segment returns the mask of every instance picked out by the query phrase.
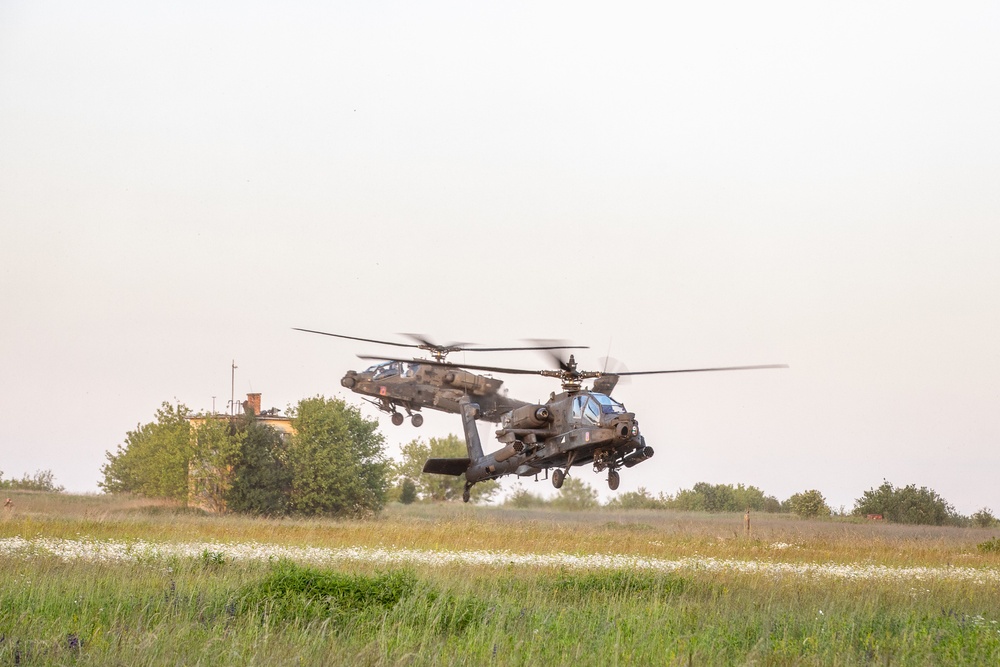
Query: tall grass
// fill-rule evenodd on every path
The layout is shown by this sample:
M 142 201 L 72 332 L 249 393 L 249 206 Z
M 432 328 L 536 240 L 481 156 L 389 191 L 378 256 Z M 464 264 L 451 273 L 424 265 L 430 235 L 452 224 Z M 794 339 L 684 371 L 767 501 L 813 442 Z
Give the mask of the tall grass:
M 286 563 L 236 564 L 197 558 L 165 565 L 110 566 L 85 562 L 63 563 L 45 559 L 0 564 L 0 664 L 403 664 L 426 665 L 451 664 L 774 664 L 996 664 L 1000 657 L 1000 635 L 996 622 L 997 591 L 958 583 L 924 583 L 913 586 L 758 577 L 599 572 L 486 571 L 474 568 L 375 570 L 360 566 L 331 571 Z
M 649 510 L 617 511 L 598 510 L 584 511 L 520 510 L 462 505 L 391 505 L 380 517 L 370 520 L 279 519 L 211 515 L 163 501 L 111 497 L 21 493 L 14 496 L 15 508 L 0 515 L 0 537 L 41 535 L 49 537 L 165 541 L 263 542 L 287 545 L 395 547 L 400 546 L 428 549 L 475 549 L 538 553 L 623 554 L 654 557 L 704 556 L 806 562 L 866 563 L 903 566 L 991 566 L 1000 564 L 1000 552 L 977 549 L 977 545 L 995 535 L 989 529 L 871 524 L 845 520 L 802 520 L 786 516 L 754 515 L 751 535 L 744 534 L 742 514 L 704 514 Z
M 1000 664 L 1000 586 L 945 578 L 848 580 L 822 577 L 688 570 L 669 574 L 625 569 L 584 571 L 547 567 L 455 565 L 391 567 L 355 560 L 323 568 L 282 561 L 238 561 L 208 549 L 195 557 L 136 558 L 127 562 L 66 561 L 38 554 L 0 560 L 0 664 L 199 665 L 365 664 L 370 665 L 704 665 Z M 216 540 L 333 547 L 352 544 L 491 549 L 530 553 L 609 553 L 721 557 L 945 566 L 949 563 L 997 569 L 1000 555 L 975 548 L 993 534 L 978 529 L 922 529 L 788 520 L 760 521 L 749 538 L 741 534 L 742 516 L 703 517 L 665 512 L 532 513 L 468 507 L 396 507 L 375 521 L 276 521 L 199 515 L 175 506 L 95 497 L 45 498 L 27 495 L 15 498 L 15 509 L 0 518 L 0 536 L 177 541 Z

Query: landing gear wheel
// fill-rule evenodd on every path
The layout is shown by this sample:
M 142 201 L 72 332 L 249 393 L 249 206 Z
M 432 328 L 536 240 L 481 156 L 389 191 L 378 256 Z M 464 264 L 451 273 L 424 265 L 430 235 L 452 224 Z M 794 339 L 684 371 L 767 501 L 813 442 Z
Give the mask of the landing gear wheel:
M 563 484 L 565 478 L 565 474 L 562 470 L 556 469 L 552 474 L 552 483 L 555 489 L 560 489 Z
M 620 476 L 618 472 L 614 470 L 610 470 L 608 476 L 608 482 L 609 488 L 613 491 L 618 489 L 620 482 Z
M 471 493 L 471 487 L 467 484 L 464 489 L 462 497 L 463 498 L 463 502 L 467 503 L 470 501 Z
M 413 414 L 411 417 L 411 422 L 412 426 L 416 427 L 420 427 L 423 423 L 424 420 L 422 414 Z
M 402 424 L 404 420 L 403 414 L 397 412 L 393 412 L 391 417 L 391 421 L 394 425 L 398 426 Z

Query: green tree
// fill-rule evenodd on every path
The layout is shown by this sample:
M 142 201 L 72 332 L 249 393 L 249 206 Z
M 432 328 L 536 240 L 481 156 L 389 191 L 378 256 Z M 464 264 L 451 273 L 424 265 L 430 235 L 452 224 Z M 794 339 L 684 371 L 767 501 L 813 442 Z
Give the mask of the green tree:
M 401 484 L 399 502 L 405 505 L 413 504 L 417 500 L 418 496 L 416 485 L 410 478 L 404 478 Z
M 124 444 L 119 445 L 115 453 L 106 452 L 107 462 L 101 469 L 103 480 L 97 483 L 105 492 L 114 493 L 123 492 L 186 501 L 188 494 L 188 467 L 192 446 L 190 428 L 187 418 L 191 412 L 182 404 L 171 405 L 165 401 L 156 413 L 156 421 L 138 425 L 135 430 L 127 432 Z
M 510 507 L 521 509 L 544 506 L 548 503 L 545 498 L 537 494 L 532 493 L 522 486 L 519 483 L 509 497 L 505 500 L 504 505 Z
M 885 481 L 878 489 L 870 489 L 855 501 L 854 514 L 861 516 L 872 514 L 880 514 L 887 520 L 899 523 L 932 525 L 961 524 L 964 519 L 955 512 L 954 508 L 935 492 L 927 487 L 917 488 L 914 484 L 895 489 L 889 482 Z
M 3 474 L 0 470 L 0 489 L 7 489 L 50 492 L 63 492 L 65 487 L 56 485 L 54 481 L 54 474 L 49 470 L 37 470 L 33 477 L 25 472 L 20 480 L 12 478 L 9 480 L 2 480 Z
M 466 444 L 452 433 L 444 438 L 431 438 L 427 443 L 420 439 L 414 439 L 401 447 L 401 461 L 395 466 L 395 473 L 400 481 L 408 479 L 414 483 L 420 499 L 430 501 L 454 501 L 462 498 L 465 482 L 465 475 L 455 476 L 422 473 L 423 467 L 428 458 L 462 458 L 468 456 Z M 471 492 L 471 502 L 489 502 L 499 490 L 499 483 L 495 480 L 489 480 L 473 485 Z
M 740 504 L 731 485 L 719 484 L 718 485 L 702 482 L 694 484 L 692 489 L 679 491 L 671 503 L 673 508 L 689 511 L 728 512 L 741 511 Z
M 985 528 L 993 527 L 1000 524 L 989 508 L 984 507 L 975 513 L 970 517 L 974 525 Z
M 552 507 L 561 509 L 576 510 L 592 509 L 598 506 L 598 492 L 583 480 L 575 477 L 566 477 L 557 495 L 550 503 Z
M 316 397 L 300 401 L 294 410 L 292 424 L 295 430 L 289 452 L 289 466 L 291 473 L 291 505 L 294 512 L 306 514 L 363 515 L 379 511 L 384 506 L 387 486 L 388 464 L 384 455 L 384 438 L 377 430 L 377 421 L 364 418 L 356 407 L 347 405 L 343 400 Z
M 831 511 L 822 494 L 817 490 L 809 490 L 794 494 L 787 501 L 790 509 L 793 513 L 803 518 L 811 518 L 821 516 L 829 516 Z
M 704 496 L 694 489 L 682 489 L 667 501 L 668 508 L 684 511 L 706 511 L 705 500 Z
M 661 493 L 660 497 L 653 497 L 645 487 L 639 487 L 636 491 L 623 493 L 611 499 L 606 506 L 609 509 L 664 509 L 668 506 L 668 501 Z
M 238 428 L 236 420 L 207 418 L 192 429 L 192 446 L 188 469 L 189 473 L 189 501 L 215 512 L 223 512 L 227 510 L 227 498 L 233 485 L 233 469 L 238 459 L 245 436 L 245 430 Z
M 769 513 L 779 513 L 783 511 L 781 502 L 777 500 L 777 498 L 773 496 L 766 496 L 764 500 L 764 505 L 761 511 Z
M 729 512 L 744 512 L 747 508 L 757 511 L 780 511 L 781 504 L 772 496 L 766 496 L 759 488 L 752 486 L 721 484 L 713 484 L 701 482 L 694 485 L 692 489 L 679 491 L 676 496 L 664 500 L 669 508 L 687 511 Z
M 257 419 L 252 413 L 248 413 L 235 425 L 242 434 L 242 442 L 232 469 L 231 484 L 226 496 L 227 508 L 232 511 L 267 516 L 278 516 L 287 514 L 290 508 L 290 499 L 292 483 L 288 449 L 285 439 L 278 431 Z

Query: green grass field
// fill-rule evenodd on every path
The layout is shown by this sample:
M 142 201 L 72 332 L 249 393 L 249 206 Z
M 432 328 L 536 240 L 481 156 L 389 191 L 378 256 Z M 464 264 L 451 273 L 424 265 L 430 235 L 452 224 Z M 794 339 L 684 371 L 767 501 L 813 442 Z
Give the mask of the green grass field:
M 742 515 L 701 515 L 659 511 L 562 513 L 467 506 L 393 506 L 371 521 L 275 520 L 209 516 L 163 502 L 95 496 L 19 493 L 0 521 L 0 664 L 205 665 L 276 664 L 467 665 L 1000 664 L 1000 555 L 976 548 L 996 534 L 988 530 L 896 526 L 754 515 L 751 535 L 744 535 Z

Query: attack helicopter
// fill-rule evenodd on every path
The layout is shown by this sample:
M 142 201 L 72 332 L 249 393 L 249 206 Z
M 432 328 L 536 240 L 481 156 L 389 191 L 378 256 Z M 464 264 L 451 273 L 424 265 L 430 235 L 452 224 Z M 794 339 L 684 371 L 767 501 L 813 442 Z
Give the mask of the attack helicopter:
M 482 415 L 480 406 L 464 395 L 459 402 L 468 453 L 466 458 L 433 458 L 426 461 L 422 472 L 455 476 L 465 475 L 464 501 L 469 502 L 471 488 L 475 483 L 508 475 L 535 476 L 544 472 L 557 490 L 561 487 L 571 467 L 592 463 L 595 472 L 608 471 L 607 482 L 612 491 L 620 485 L 620 469 L 630 468 L 651 458 L 655 452 L 640 433 L 636 416 L 609 395 L 619 376 L 787 368 L 784 364 L 650 371 L 580 371 L 572 354 L 567 362 L 559 361 L 559 369 L 533 370 L 464 365 L 465 369 L 508 374 L 536 374 L 561 380 L 562 393 L 553 392 L 545 403 L 521 405 L 502 415 L 496 437 L 503 446 L 493 453 L 484 454 L 476 422 Z M 582 382 L 587 379 L 595 379 L 595 389 L 585 389 Z
M 417 334 L 402 334 L 416 342 L 408 343 L 377 340 L 293 327 L 294 330 L 356 341 L 424 350 L 433 357 L 433 361 L 418 359 L 403 359 L 385 360 L 360 372 L 349 369 L 341 380 L 341 384 L 391 416 L 391 422 L 398 427 L 406 420 L 400 409 L 404 410 L 414 428 L 421 426 L 424 420 L 421 410 L 425 408 L 460 414 L 462 397 L 472 396 L 479 407 L 480 418 L 498 424 L 501 415 L 529 404 L 507 396 L 501 380 L 473 373 L 444 360 L 451 352 L 493 352 L 500 351 L 586 349 L 586 346 L 554 344 L 514 347 L 479 347 L 464 343 L 436 344 Z M 371 360 L 385 358 L 365 357 Z

